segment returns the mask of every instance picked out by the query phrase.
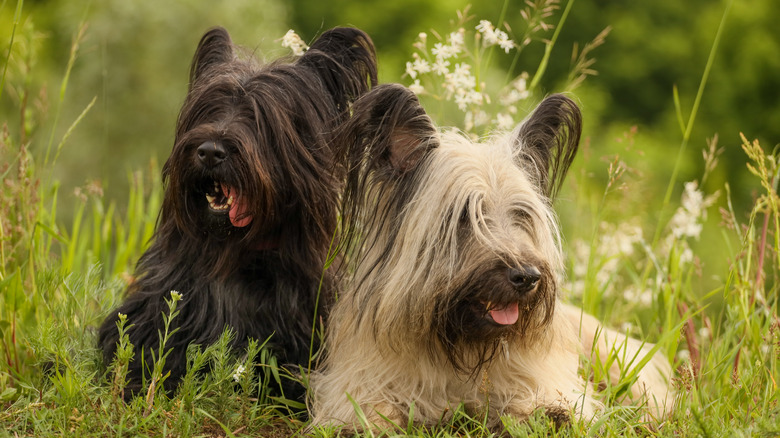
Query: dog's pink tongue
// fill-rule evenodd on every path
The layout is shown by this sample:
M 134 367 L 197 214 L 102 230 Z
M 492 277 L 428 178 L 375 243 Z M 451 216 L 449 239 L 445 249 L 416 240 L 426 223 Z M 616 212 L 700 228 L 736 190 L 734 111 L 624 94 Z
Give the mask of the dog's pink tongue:
M 499 324 L 504 325 L 511 325 L 517 322 L 519 315 L 519 308 L 518 303 L 513 303 L 502 309 L 491 309 L 489 312 L 494 321 Z
M 224 194 L 228 198 L 232 197 L 233 199 L 231 206 L 229 208 L 229 217 L 233 226 L 238 227 L 247 227 L 252 221 L 252 216 L 247 213 L 246 203 L 241 195 L 231 187 L 222 183 L 221 187 Z

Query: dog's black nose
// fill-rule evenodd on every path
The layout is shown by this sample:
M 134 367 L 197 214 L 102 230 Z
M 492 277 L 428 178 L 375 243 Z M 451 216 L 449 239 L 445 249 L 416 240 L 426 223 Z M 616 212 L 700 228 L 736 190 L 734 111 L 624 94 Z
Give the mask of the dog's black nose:
M 516 288 L 518 292 L 524 293 L 533 290 L 536 286 L 541 277 L 541 273 L 535 266 L 527 265 L 521 265 L 520 267 L 508 268 L 507 271 L 507 276 L 510 283 Z
M 197 154 L 200 161 L 207 167 L 214 167 L 226 159 L 227 153 L 221 143 L 222 142 L 206 141 L 197 148 Z

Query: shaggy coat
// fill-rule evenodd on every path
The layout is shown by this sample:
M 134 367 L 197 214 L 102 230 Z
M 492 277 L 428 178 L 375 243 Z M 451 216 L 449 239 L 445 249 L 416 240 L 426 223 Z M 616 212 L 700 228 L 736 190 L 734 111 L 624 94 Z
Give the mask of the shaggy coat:
M 166 389 L 174 389 L 186 370 L 186 351 L 189 344 L 210 345 L 229 327 L 236 334 L 232 345 L 241 350 L 250 339 L 269 342 L 280 362 L 295 370 L 309 360 L 315 321 L 325 316 L 333 289 L 333 274 L 324 268 L 336 227 L 341 174 L 329 144 L 334 129 L 347 118 L 349 103 L 376 83 L 376 62 L 373 42 L 363 31 L 339 27 L 323 33 L 303 56 L 292 61 L 277 61 L 264 65 L 240 55 L 224 28 L 213 28 L 203 36 L 192 61 L 188 93 L 178 118 L 173 150 L 163 169 L 165 194 L 153 241 L 136 265 L 135 280 L 128 288 L 126 300 L 104 320 L 98 336 L 106 365 L 113 360 L 118 339 L 117 313 L 126 314 L 129 339 L 136 349 L 129 371 L 129 395 L 148 385 L 151 351 L 157 351 L 170 291 L 175 290 L 183 296 L 171 329 L 178 329 L 165 347 L 172 349 L 166 361 Z M 294 398 L 303 398 L 303 388 L 297 388 Z
M 525 419 L 539 407 L 559 421 L 572 414 L 589 419 L 600 406 L 578 370 L 583 346 L 606 356 L 613 345 L 628 338 L 615 332 L 597 338 L 598 321 L 560 303 L 558 282 L 563 270 L 558 224 L 550 204 L 577 150 L 582 119 L 575 103 L 563 95 L 551 95 L 513 132 L 477 145 L 458 133 L 438 133 L 413 94 L 401 86 L 383 84 L 356 101 L 352 119 L 344 125 L 339 140 L 349 171 L 344 197 L 345 242 L 352 257 L 347 263 L 350 275 L 333 308 L 326 333 L 326 354 L 321 369 L 311 377 L 313 427 L 341 424 L 353 429 L 407 424 L 412 411 L 414 423 L 431 424 L 444 420 L 461 405 L 472 415 L 487 415 L 494 426 L 503 414 Z M 641 372 L 633 390 L 637 400 L 647 392 L 651 405 L 663 411 L 668 395 L 669 362 L 659 354 Z M 629 340 L 630 352 L 648 354 L 651 346 Z M 369 422 L 361 424 L 358 408 Z

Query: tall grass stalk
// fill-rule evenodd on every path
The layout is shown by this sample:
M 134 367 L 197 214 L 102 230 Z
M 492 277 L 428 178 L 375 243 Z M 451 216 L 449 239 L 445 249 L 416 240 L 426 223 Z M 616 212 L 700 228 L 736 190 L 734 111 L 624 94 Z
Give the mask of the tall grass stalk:
M 537 86 L 545 72 L 554 46 L 572 7 L 574 0 L 569 0 L 559 20 L 552 37 L 545 45 L 545 50 L 542 58 L 528 88 L 533 91 Z
M 682 131 L 682 139 L 662 203 L 658 220 L 652 240 L 649 245 L 648 252 L 656 250 L 665 228 L 668 224 L 667 212 L 671 205 L 671 196 L 676 185 L 680 166 L 684 158 L 698 111 L 699 106 L 705 89 L 711 68 L 714 62 L 721 37 L 726 24 L 733 0 L 729 0 L 722 15 L 698 88 L 694 103 L 686 123 L 682 123 L 683 117 L 679 97 L 676 86 L 673 91 L 673 95 L 677 117 Z M 682 297 L 679 296 L 679 288 L 674 288 L 678 293 L 664 293 L 661 297 L 667 308 L 668 313 Z M 649 258 L 645 265 L 641 278 L 641 284 L 647 284 L 656 264 Z M 689 319 L 688 313 L 680 309 L 681 317 Z M 671 314 L 667 313 L 667 321 L 671 320 Z M 671 329 L 667 322 L 665 329 Z M 664 269 L 655 272 L 663 273 Z M 706 178 L 706 172 L 702 180 Z
M 17 4 L 15 9 L 13 21 L 8 49 L 5 61 L 3 68 L 3 72 L 0 78 L 0 96 L 2 96 L 4 87 L 6 81 L 6 77 L 10 63 L 11 53 L 13 47 L 16 34 L 17 27 L 20 21 L 24 2 L 21 0 L 17 0 Z
M 683 117 L 678 93 L 675 86 L 673 93 L 677 117 L 682 131 L 682 140 L 672 171 L 671 177 L 665 193 L 662 205 L 662 212 L 668 208 L 674 188 L 676 184 L 680 166 L 684 157 L 700 104 L 709 75 L 712 66 L 715 58 L 722 34 L 726 24 L 733 0 L 728 0 L 725 8 L 712 45 L 709 54 L 687 123 L 682 123 Z M 653 248 L 657 244 L 660 237 L 661 230 L 659 226 L 656 231 L 653 241 Z
M 65 98 L 71 72 L 76 61 L 81 41 L 84 37 L 87 26 L 85 22 L 82 22 L 73 40 L 67 65 L 63 78 L 61 82 L 59 91 L 58 98 L 50 135 L 43 161 L 43 166 L 48 166 L 51 149 L 53 144 L 63 103 Z

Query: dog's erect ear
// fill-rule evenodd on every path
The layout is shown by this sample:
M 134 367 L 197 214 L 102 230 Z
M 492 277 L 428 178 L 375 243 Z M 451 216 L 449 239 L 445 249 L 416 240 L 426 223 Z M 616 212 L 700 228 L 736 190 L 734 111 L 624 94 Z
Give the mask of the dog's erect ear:
M 352 253 L 357 254 L 367 250 L 374 245 L 352 247 L 361 240 L 361 230 L 378 230 L 384 227 L 385 218 L 392 223 L 400 208 L 411 200 L 414 184 L 406 184 L 402 182 L 415 178 L 420 164 L 439 143 L 439 136 L 431 120 L 425 112 L 414 93 L 399 84 L 384 84 L 376 87 L 356 100 L 351 109 L 351 116 L 339 129 L 333 141 L 333 148 L 337 155 L 337 163 L 343 163 L 346 173 L 346 181 L 342 195 L 343 238 L 341 244 Z M 377 205 L 377 199 L 385 200 Z M 364 220 L 369 221 L 358 226 Z
M 517 129 L 515 142 L 519 153 L 520 164 L 535 177 L 542 192 L 550 198 L 554 198 L 561 186 L 565 176 L 576 154 L 578 148 L 582 126 L 581 112 L 575 102 L 566 96 L 559 94 L 555 94 L 545 98 Z
M 364 171 L 376 171 L 403 174 L 416 167 L 429 150 L 438 145 L 438 134 L 431 120 L 420 104 L 415 94 L 407 88 L 397 84 L 385 84 L 376 87 L 355 102 L 352 109 L 352 118 L 344 125 L 336 147 L 342 154 L 343 162 L 348 163 L 349 168 L 362 167 Z
M 377 69 L 376 54 L 373 42 L 369 36 L 361 30 L 353 28 L 334 28 L 323 33 L 297 62 L 317 72 L 322 79 L 327 92 L 332 95 L 339 110 L 346 110 L 349 103 L 377 84 Z
M 193 58 L 190 70 L 190 90 L 197 79 L 202 76 L 204 72 L 215 66 L 229 62 L 233 59 L 233 47 L 231 39 L 227 31 L 221 27 L 216 27 L 207 31 L 203 36 L 200 41 Z

